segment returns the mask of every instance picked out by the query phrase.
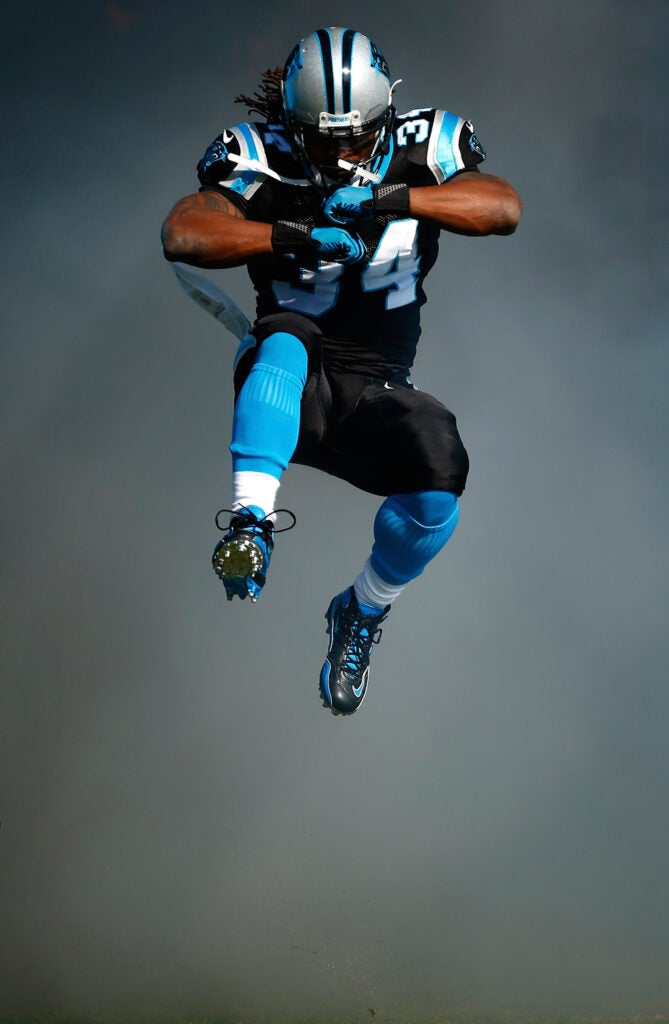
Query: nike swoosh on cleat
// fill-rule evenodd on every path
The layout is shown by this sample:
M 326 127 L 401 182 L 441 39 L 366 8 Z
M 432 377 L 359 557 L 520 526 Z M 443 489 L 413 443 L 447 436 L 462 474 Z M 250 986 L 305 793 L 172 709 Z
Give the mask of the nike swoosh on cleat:
M 365 688 L 367 682 L 368 674 L 368 668 L 364 674 L 361 683 L 359 687 L 352 686 L 352 690 L 356 698 L 359 698 Z

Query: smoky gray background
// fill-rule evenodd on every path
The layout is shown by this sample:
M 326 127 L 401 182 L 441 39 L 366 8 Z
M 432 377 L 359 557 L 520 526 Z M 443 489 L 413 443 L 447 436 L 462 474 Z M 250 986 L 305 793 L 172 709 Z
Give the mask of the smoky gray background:
M 481 1006 L 665 1012 L 669 1005 L 669 826 L 667 750 L 667 252 L 667 3 L 475 0 L 464 3 L 324 3 L 28 2 L 8 4 L 3 33 L 2 516 L 2 661 L 0 839 L 0 1010 L 221 1015 L 237 1020 L 335 1014 L 392 1021 Z M 329 23 L 351 25 L 373 36 L 389 60 L 400 110 L 436 104 L 472 119 L 489 157 L 485 169 L 509 179 L 524 198 L 524 220 L 513 238 L 443 237 L 440 261 L 430 277 L 415 379 L 454 409 L 473 463 L 459 527 L 446 549 L 395 605 L 373 659 L 369 699 L 354 719 L 334 719 L 320 707 L 315 685 L 325 649 L 323 613 L 331 596 L 350 583 L 368 554 L 377 499 L 299 466 L 285 474 L 279 504 L 296 510 L 298 527 L 278 540 L 267 588 L 257 606 L 227 601 L 210 568 L 215 511 L 229 502 L 232 337 L 185 298 L 160 253 L 159 228 L 174 200 L 196 188 L 195 163 L 215 134 L 248 115 L 233 96 L 255 90 L 262 69 L 281 63 L 297 38 Z M 252 295 L 241 269 L 211 274 L 251 313 Z

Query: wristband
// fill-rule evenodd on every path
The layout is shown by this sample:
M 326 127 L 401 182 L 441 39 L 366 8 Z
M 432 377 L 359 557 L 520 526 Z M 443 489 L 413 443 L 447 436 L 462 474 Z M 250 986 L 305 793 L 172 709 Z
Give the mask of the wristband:
M 410 213 L 410 189 L 408 185 L 402 183 L 388 184 L 381 183 L 372 186 L 374 212 L 387 212 Z
M 298 249 L 302 249 L 311 245 L 311 229 L 303 223 L 280 220 L 273 224 L 271 238 L 273 250 L 278 253 L 291 253 Z

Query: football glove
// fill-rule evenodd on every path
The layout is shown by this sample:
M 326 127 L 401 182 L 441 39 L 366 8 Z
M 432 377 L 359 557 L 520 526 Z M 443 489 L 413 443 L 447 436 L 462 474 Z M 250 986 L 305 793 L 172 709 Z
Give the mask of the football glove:
M 400 183 L 394 184 L 380 184 L 375 185 L 344 186 L 336 190 L 324 203 L 323 212 L 332 223 L 345 226 L 364 218 L 369 218 L 380 212 L 409 213 L 409 186 Z
M 297 222 L 277 221 L 272 228 L 272 244 L 275 252 L 298 255 L 309 254 L 325 261 L 349 265 L 359 262 L 366 254 L 366 249 L 360 239 L 340 227 L 320 227 L 311 229 L 306 225 Z

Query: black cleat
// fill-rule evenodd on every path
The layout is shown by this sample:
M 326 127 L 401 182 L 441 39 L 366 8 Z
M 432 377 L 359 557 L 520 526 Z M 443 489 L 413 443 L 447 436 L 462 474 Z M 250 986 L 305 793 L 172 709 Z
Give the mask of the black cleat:
M 320 673 L 319 688 L 324 706 L 329 708 L 335 715 L 351 715 L 359 708 L 366 695 L 372 646 L 380 641 L 382 633 L 380 625 L 385 619 L 390 609 L 390 605 L 375 615 L 362 613 L 352 586 L 332 599 L 325 616 L 328 623 L 327 631 L 330 637 L 328 654 Z

